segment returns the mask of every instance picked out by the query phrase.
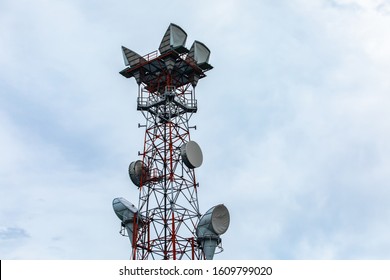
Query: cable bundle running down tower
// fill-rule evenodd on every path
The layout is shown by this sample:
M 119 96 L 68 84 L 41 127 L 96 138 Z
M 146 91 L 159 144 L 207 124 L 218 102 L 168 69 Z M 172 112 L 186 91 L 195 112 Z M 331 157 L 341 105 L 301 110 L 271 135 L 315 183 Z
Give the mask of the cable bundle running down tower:
M 122 228 L 121 233 L 129 237 L 132 248 L 131 259 L 137 260 L 158 259 L 189 259 L 193 260 L 204 259 L 212 259 L 217 249 L 222 250 L 220 235 L 228 230 L 230 218 L 227 208 L 222 204 L 213 207 L 202 216 L 200 212 L 198 200 L 198 184 L 195 174 L 195 169 L 201 166 L 203 159 L 202 151 L 197 143 L 191 140 L 189 121 L 192 115 L 197 112 L 197 101 L 195 97 L 195 88 L 199 80 L 205 77 L 205 72 L 212 69 L 209 62 L 210 51 L 202 42 L 195 41 L 189 51 L 185 46 L 187 35 L 183 29 L 174 24 L 170 24 L 162 40 L 158 50 L 143 56 L 122 46 L 122 51 L 126 68 L 119 73 L 128 79 L 134 77 L 138 85 L 137 108 L 145 118 L 145 134 L 143 152 L 139 153 L 140 158 L 129 165 L 130 180 L 139 188 L 139 198 L 137 207 L 121 197 L 113 199 L 113 208 L 121 222 Z

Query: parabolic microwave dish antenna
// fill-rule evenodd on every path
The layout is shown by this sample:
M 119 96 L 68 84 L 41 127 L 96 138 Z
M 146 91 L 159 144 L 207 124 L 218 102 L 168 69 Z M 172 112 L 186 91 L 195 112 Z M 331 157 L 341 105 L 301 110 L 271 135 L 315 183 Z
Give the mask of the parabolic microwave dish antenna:
M 188 141 L 188 142 L 184 144 L 181 148 L 181 154 L 183 161 L 187 167 L 192 169 L 200 167 L 203 161 L 203 155 L 199 145 L 194 141 Z
M 122 222 L 122 224 L 126 229 L 131 244 L 133 245 L 135 230 L 134 232 L 135 225 L 140 223 L 141 222 L 138 218 L 138 209 L 131 203 L 125 199 L 121 197 L 114 199 L 112 205 L 113 203 L 113 209 L 117 216 Z
M 220 204 L 215 206 L 210 209 L 202 216 L 196 229 L 196 234 L 205 255 L 206 259 L 213 259 L 214 254 L 217 247 L 221 242 L 220 235 L 224 234 L 227 230 L 229 226 L 230 222 L 230 215 L 228 210 L 224 204 Z
M 144 184 L 147 178 L 148 170 L 140 159 L 131 163 L 130 163 L 128 172 L 131 180 L 135 185 L 139 187 L 141 183 L 141 181 L 142 179 Z

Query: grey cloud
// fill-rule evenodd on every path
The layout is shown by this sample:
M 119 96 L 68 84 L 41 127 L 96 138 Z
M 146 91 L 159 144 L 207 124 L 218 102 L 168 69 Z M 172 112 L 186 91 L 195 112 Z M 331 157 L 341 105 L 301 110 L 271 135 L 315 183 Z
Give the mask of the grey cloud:
M 30 237 L 26 230 L 22 228 L 16 227 L 7 227 L 7 228 L 0 230 L 0 239 L 3 240 L 17 239 L 24 238 L 28 238 Z

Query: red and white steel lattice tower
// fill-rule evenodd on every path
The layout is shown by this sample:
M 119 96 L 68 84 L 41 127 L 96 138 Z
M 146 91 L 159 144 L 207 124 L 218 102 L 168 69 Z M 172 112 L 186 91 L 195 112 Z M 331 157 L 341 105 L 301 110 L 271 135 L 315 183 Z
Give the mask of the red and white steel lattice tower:
M 217 248 L 222 249 L 220 235 L 227 231 L 230 220 L 228 209 L 222 204 L 213 207 L 202 216 L 199 208 L 198 197 L 198 184 L 194 170 L 202 164 L 203 157 L 199 145 L 190 139 L 190 128 L 189 121 L 193 113 L 197 113 L 197 101 L 195 97 L 195 88 L 199 80 L 205 77 L 205 72 L 213 68 L 208 62 L 210 51 L 202 42 L 195 41 L 189 50 L 184 47 L 187 35 L 178 25 L 170 24 L 163 38 L 158 51 L 142 56 L 122 46 L 123 56 L 127 67 L 119 73 L 128 79 L 134 77 L 138 85 L 137 110 L 141 111 L 145 119 L 145 134 L 143 151 L 139 153 L 140 159 L 131 163 L 129 167 L 129 174 L 132 181 L 139 189 L 139 198 L 137 207 L 122 198 L 115 198 L 113 202 L 114 209 L 122 224 L 122 233 L 128 235 L 132 246 L 131 259 L 137 260 L 156 259 L 189 259 L 193 260 L 204 259 L 212 259 Z

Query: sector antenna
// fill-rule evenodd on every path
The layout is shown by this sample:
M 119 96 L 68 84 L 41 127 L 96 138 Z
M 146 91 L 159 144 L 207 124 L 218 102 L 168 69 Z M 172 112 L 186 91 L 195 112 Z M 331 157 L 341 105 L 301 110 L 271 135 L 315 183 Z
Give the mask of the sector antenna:
M 122 45 L 122 53 L 126 68 L 119 73 L 126 78 L 134 78 L 138 85 L 137 108 L 144 117 L 145 123 L 138 126 L 145 129 L 143 148 L 138 154 L 139 158 L 129 164 L 129 177 L 139 192 L 137 207 L 122 197 L 113 199 L 113 208 L 121 223 L 121 233 L 129 237 L 131 248 L 130 259 L 137 260 L 164 259 L 169 260 L 190 260 L 213 259 L 215 253 L 222 251 L 221 235 L 228 229 L 230 221 L 229 210 L 222 204 L 218 204 L 202 215 L 199 208 L 198 193 L 199 185 L 194 172 L 203 164 L 203 155 L 199 144 L 190 138 L 190 130 L 197 126 L 190 126 L 189 121 L 198 108 L 195 89 L 200 79 L 206 77 L 205 73 L 213 68 L 209 63 L 210 51 L 207 46 L 199 41 L 194 41 L 189 50 L 186 47 L 187 33 L 176 24 L 170 24 L 163 37 L 158 50 L 142 56 Z

